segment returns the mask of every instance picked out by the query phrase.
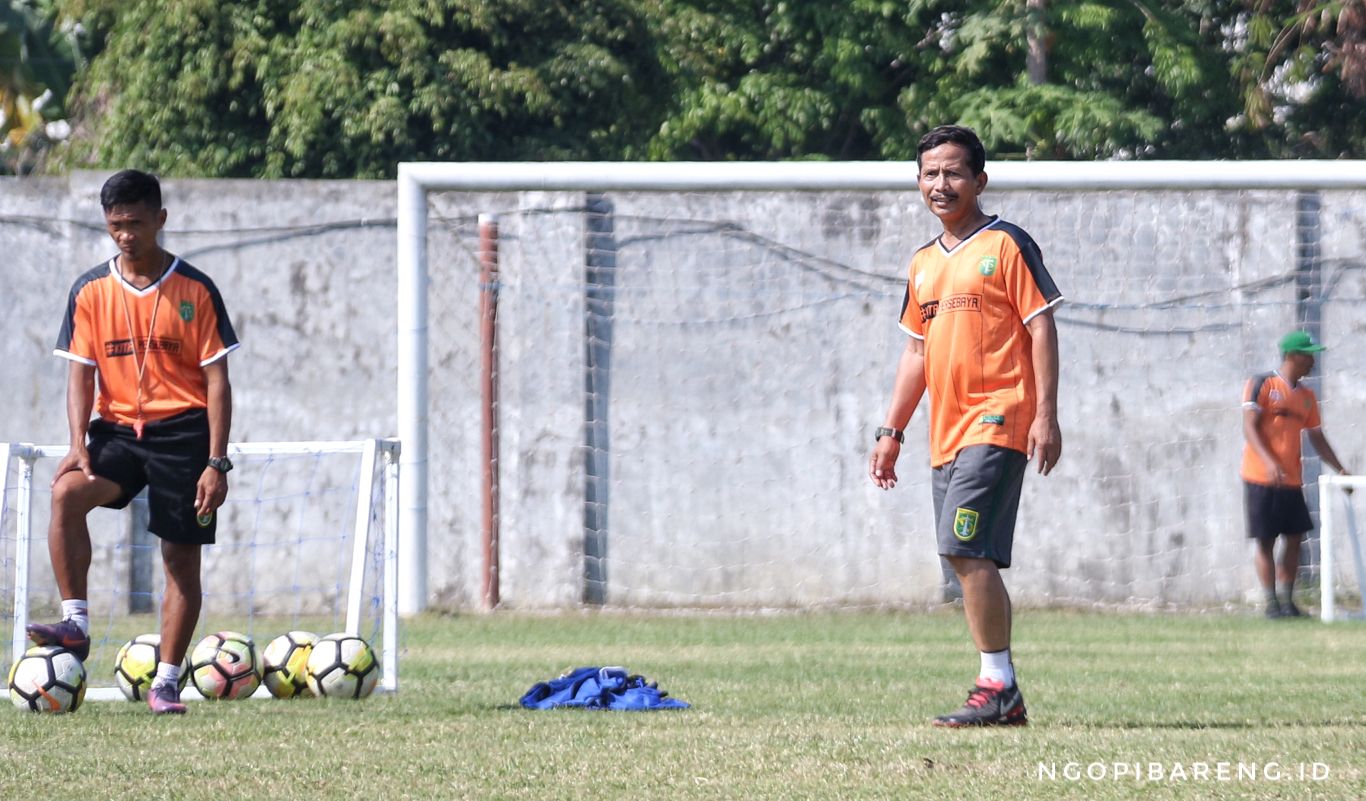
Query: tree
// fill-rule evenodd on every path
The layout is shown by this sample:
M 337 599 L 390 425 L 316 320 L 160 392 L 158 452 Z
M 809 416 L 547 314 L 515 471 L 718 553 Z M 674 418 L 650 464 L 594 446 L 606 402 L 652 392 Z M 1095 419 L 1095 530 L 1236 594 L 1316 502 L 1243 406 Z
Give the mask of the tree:
M 0 3 L 0 172 L 26 172 L 55 138 L 61 138 L 58 129 L 49 135 L 48 123 L 64 120 L 68 88 L 79 61 L 79 50 L 71 33 L 59 26 L 57 10 L 50 0 L 13 0 Z
M 1236 16 L 1232 41 L 1234 74 L 1243 91 L 1243 106 L 1234 126 L 1242 135 L 1256 137 L 1265 155 L 1276 157 L 1344 157 L 1366 153 L 1366 40 L 1366 0 L 1297 0 L 1293 2 L 1251 1 Z
M 66 156 L 69 164 L 133 164 L 170 174 L 266 177 L 391 177 L 401 160 L 519 160 L 606 159 L 636 156 L 670 90 L 656 62 L 651 29 L 637 3 L 620 0 L 561 2 L 533 0 L 397 0 L 382 4 L 351 0 L 188 0 L 167 4 L 151 0 L 68 0 L 71 11 L 107 31 L 103 49 L 77 87 L 83 119 L 90 127 Z

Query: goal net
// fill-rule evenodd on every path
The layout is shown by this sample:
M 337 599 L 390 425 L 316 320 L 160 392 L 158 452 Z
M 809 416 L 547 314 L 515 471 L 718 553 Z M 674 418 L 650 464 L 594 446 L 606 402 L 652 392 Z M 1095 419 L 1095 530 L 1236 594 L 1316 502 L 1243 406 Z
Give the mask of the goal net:
M 688 167 L 719 176 L 711 189 L 676 169 L 654 185 L 625 173 L 593 178 L 579 164 L 536 181 L 486 165 L 408 165 L 400 177 L 400 271 L 420 257 L 423 270 L 398 288 L 421 286 L 430 332 L 412 378 L 425 384 L 419 421 L 399 410 L 405 448 L 420 424 L 434 482 L 421 510 L 429 531 L 469 531 L 462 547 L 474 557 L 480 498 L 479 293 L 496 293 L 496 531 L 503 606 L 766 607 L 917 605 L 944 599 L 945 577 L 935 552 L 923 404 L 911 422 L 894 492 L 877 491 L 866 477 L 874 427 L 881 425 L 904 336 L 897 327 L 910 255 L 939 232 L 914 189 L 913 165 L 883 165 L 884 186 L 818 186 L 801 166 L 792 185 L 747 186 L 744 165 Z M 1052 476 L 1027 478 L 1008 584 L 1018 603 L 1170 609 L 1252 604 L 1260 599 L 1242 509 L 1240 394 L 1247 376 L 1277 367 L 1276 339 L 1292 328 L 1307 327 L 1330 346 L 1312 379 L 1330 440 L 1349 463 L 1366 456 L 1366 431 L 1354 411 L 1366 403 L 1366 352 L 1352 345 L 1366 294 L 1366 179 L 1356 188 L 1273 187 L 1172 170 L 1121 186 L 1072 174 L 1065 186 L 1043 185 L 1048 165 L 999 165 L 982 203 L 1034 236 L 1066 301 L 1060 310 L 1062 462 Z M 479 215 L 496 220 L 497 276 L 481 284 Z M 1302 586 L 1312 590 L 1319 577 L 1316 541 L 1311 539 Z M 1306 447 L 1307 491 L 1314 506 L 1318 461 Z M 478 588 L 472 558 L 456 584 Z M 911 172 L 901 189 L 888 188 L 897 169 Z M 403 198 L 421 178 L 421 205 Z M 404 218 L 420 213 L 425 229 L 406 228 Z M 405 317 L 401 337 L 423 323 Z
M 381 660 L 382 675 L 376 691 L 395 691 L 398 679 L 396 584 L 398 445 L 393 439 L 343 442 L 241 443 L 228 448 L 234 464 L 229 495 L 219 514 L 217 543 L 204 548 L 202 570 L 203 610 L 190 646 L 209 633 L 231 629 L 254 639 L 259 655 L 272 638 L 294 629 L 323 635 L 343 631 L 365 637 Z M 160 632 L 159 614 L 164 585 L 157 538 L 148 532 L 145 492 L 124 510 L 97 509 L 89 516 L 93 553 L 89 582 L 92 648 L 87 664 L 90 700 L 123 699 L 113 680 L 117 649 L 137 635 Z M 3 466 L 3 512 L 0 521 L 0 618 L 10 622 L 4 644 L 6 666 L 28 647 L 25 626 L 29 621 L 50 622 L 60 617 L 60 602 L 47 551 L 52 472 L 67 448 L 0 443 Z M 185 697 L 198 696 L 190 683 Z

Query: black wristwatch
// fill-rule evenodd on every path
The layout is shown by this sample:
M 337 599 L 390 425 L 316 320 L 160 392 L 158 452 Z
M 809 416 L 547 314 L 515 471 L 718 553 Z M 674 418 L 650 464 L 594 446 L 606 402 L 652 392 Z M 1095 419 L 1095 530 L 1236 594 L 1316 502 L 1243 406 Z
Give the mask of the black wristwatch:
M 884 427 L 878 427 L 875 431 L 875 442 L 879 440 L 883 437 L 889 436 L 893 438 L 899 443 L 904 443 L 904 432 L 894 428 L 882 426 Z
M 220 472 L 225 474 L 233 469 L 233 464 L 227 456 L 222 457 L 213 457 L 208 460 L 208 466 Z

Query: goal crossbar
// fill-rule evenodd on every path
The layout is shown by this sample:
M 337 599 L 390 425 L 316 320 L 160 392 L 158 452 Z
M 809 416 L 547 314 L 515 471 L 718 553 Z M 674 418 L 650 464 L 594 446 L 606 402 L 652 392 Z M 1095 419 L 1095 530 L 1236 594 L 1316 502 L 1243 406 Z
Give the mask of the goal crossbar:
M 309 441 L 266 443 L 231 443 L 227 449 L 230 456 L 293 456 L 323 454 L 359 454 L 360 469 L 349 569 L 345 632 L 359 636 L 364 610 L 364 573 L 370 538 L 370 510 L 368 499 L 372 497 L 379 466 L 384 487 L 384 517 L 382 529 L 382 641 L 378 650 L 383 671 L 375 692 L 392 693 L 398 690 L 398 569 L 399 551 L 398 516 L 401 442 L 393 438 L 346 441 Z M 13 654 L 23 654 L 27 642 L 28 602 L 31 569 L 33 465 L 40 458 L 63 458 L 70 446 L 21 443 L 0 443 L 0 487 L 9 487 L 11 463 L 19 463 L 15 504 L 15 533 L 14 600 L 11 642 Z M 116 700 L 123 697 L 117 687 L 90 688 L 86 696 L 91 700 Z M 200 697 L 191 685 L 186 687 L 184 695 L 191 700 Z M 263 684 L 253 697 L 270 696 Z

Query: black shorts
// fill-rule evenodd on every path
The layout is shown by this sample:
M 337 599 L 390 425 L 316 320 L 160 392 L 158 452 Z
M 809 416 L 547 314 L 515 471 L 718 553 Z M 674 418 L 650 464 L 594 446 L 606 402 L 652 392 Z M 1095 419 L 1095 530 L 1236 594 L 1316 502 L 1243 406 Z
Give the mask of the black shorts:
M 1301 487 L 1273 486 L 1244 482 L 1245 492 L 1245 503 L 1248 537 L 1255 539 L 1273 539 L 1280 535 L 1299 536 L 1313 529 L 1313 523 Z
M 166 419 L 146 423 L 142 440 L 136 438 L 133 428 L 98 419 L 90 423 L 88 447 L 93 473 L 119 484 L 122 495 L 105 507 L 117 509 L 127 506 L 144 487 L 148 488 L 149 530 L 165 541 L 183 544 L 214 544 L 218 517 L 213 513 L 200 519 L 194 510 L 198 481 L 207 465 L 210 447 L 207 411 L 195 409 Z
M 995 445 L 975 445 L 961 449 L 953 461 L 933 469 L 932 484 L 939 555 L 990 559 L 1000 568 L 1010 567 L 1014 532 L 1024 475 L 1028 460 L 1024 453 Z

